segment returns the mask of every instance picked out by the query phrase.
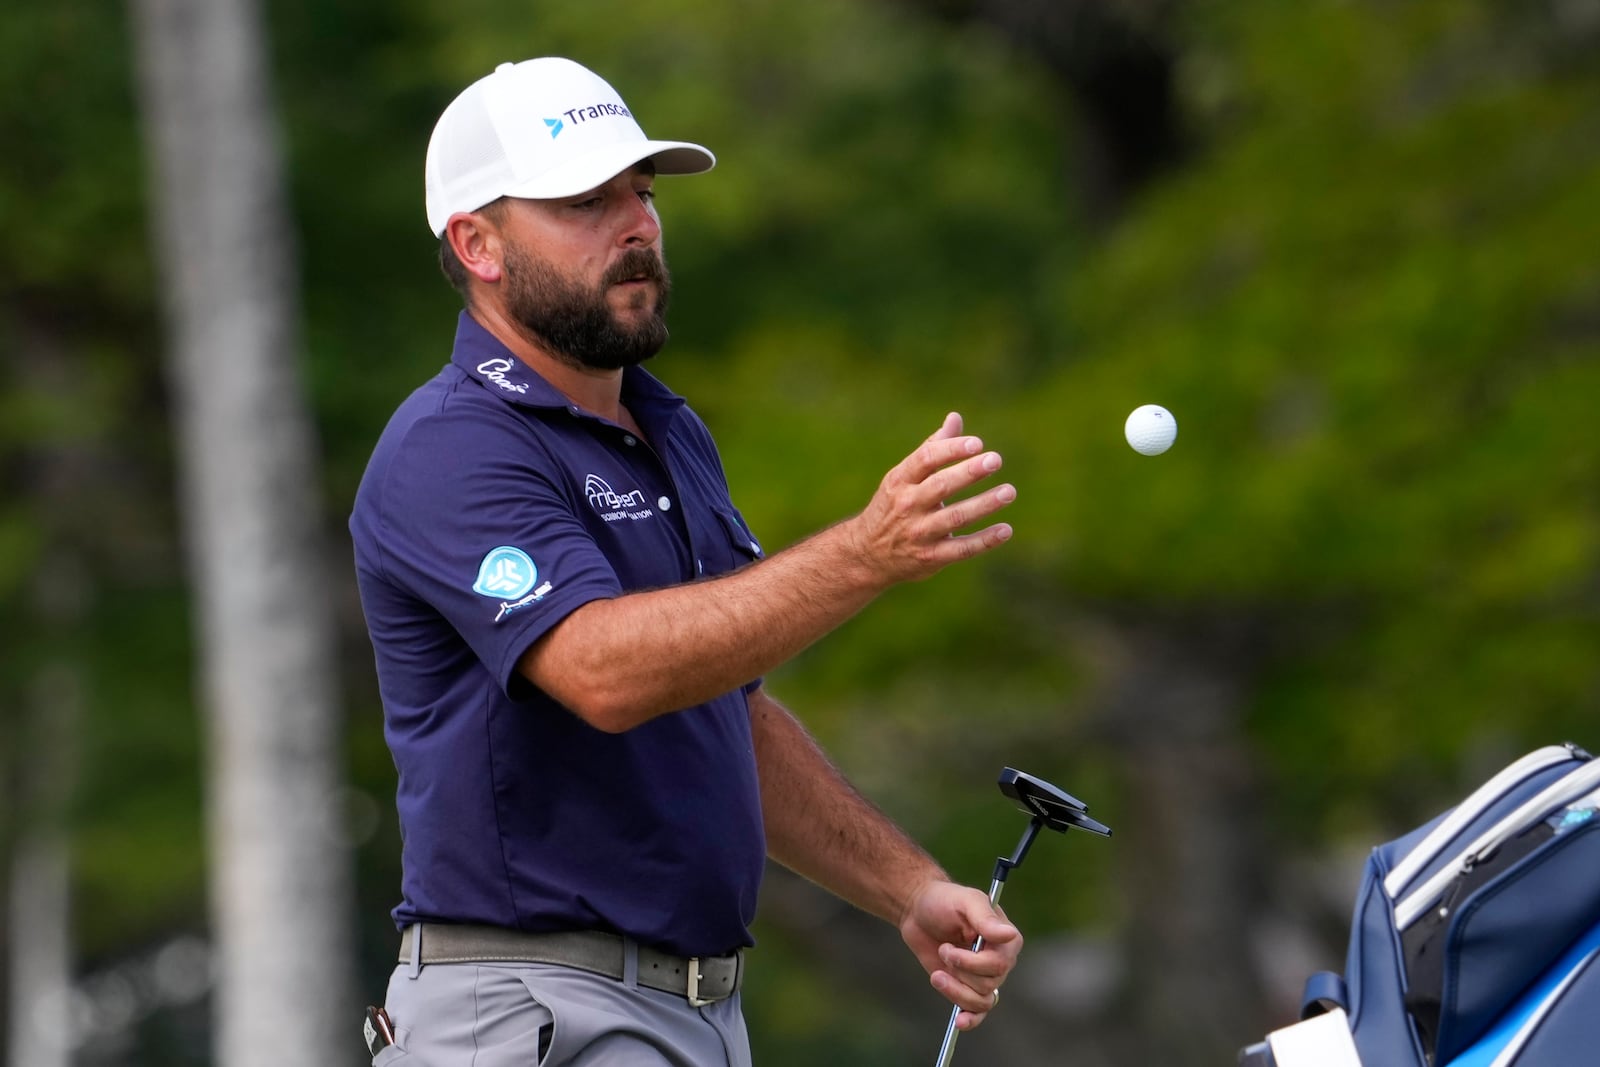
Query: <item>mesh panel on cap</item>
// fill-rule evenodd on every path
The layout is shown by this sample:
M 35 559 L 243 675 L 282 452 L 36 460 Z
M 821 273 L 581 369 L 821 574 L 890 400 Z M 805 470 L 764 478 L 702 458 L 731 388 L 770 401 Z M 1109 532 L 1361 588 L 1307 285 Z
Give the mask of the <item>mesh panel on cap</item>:
M 480 92 L 468 92 L 456 100 L 441 119 L 430 146 L 432 190 L 430 200 L 440 216 L 439 224 L 455 212 L 474 210 L 497 198 L 512 179 L 511 169 L 485 106 Z

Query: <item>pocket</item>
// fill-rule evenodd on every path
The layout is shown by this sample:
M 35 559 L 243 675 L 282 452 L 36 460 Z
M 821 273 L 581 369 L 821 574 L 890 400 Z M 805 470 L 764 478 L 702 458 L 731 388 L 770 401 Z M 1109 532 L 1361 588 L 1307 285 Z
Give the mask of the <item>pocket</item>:
M 383 1067 L 400 1062 L 408 1055 L 400 1045 L 396 1044 L 383 1048 L 372 1061 L 372 1067 Z
M 1574 931 L 1587 931 L 1600 920 L 1600 848 L 1600 820 L 1592 820 L 1580 827 L 1547 839 L 1495 879 L 1482 886 L 1456 909 L 1442 953 L 1443 974 L 1436 1052 L 1438 1062 L 1448 1062 L 1460 1050 L 1480 1037 L 1503 1011 L 1574 942 Z
M 760 544 L 749 531 L 736 511 L 726 505 L 711 505 L 715 521 L 699 527 L 694 534 L 696 539 L 695 550 L 699 560 L 698 574 L 704 577 L 716 576 L 738 569 L 764 557 Z
M 736 512 L 730 509 L 718 507 L 715 511 L 722 526 L 729 538 L 732 547 L 736 566 L 746 562 L 763 558 L 764 553 L 758 541 L 750 532 Z
M 1510 1067 L 1551 1067 L 1585 1062 L 1600 1042 L 1600 1015 L 1594 1008 L 1600 1000 L 1600 947 L 1591 951 L 1582 961 L 1534 1011 L 1512 1038 Z
M 1592 1061 L 1592 1051 L 1600 1042 L 1600 1015 L 1593 1009 L 1600 998 L 1600 928 L 1595 929 L 1576 946 L 1511 1007 L 1480 1040 L 1451 1063 L 1451 1067 L 1563 1067 Z
M 571 1053 L 558 1047 L 558 1039 L 566 1038 L 572 1026 L 563 1026 L 560 1016 L 565 1013 L 565 1009 L 559 1010 L 561 1002 L 550 994 L 548 983 L 540 980 L 538 975 L 524 971 L 517 976 L 521 985 L 536 1006 L 541 1016 L 536 1042 L 534 1065 L 538 1067 L 547 1063 L 561 1063 L 570 1058 Z

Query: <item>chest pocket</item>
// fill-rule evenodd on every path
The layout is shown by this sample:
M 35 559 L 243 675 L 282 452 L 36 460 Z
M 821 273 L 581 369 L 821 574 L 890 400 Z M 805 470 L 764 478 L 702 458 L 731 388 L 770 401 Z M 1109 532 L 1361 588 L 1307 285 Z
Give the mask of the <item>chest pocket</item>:
M 706 546 L 701 562 L 702 575 L 710 575 L 725 573 L 765 557 L 764 552 L 756 539 L 733 510 L 723 507 L 712 507 L 716 518 L 716 527 L 710 538 L 715 542 Z

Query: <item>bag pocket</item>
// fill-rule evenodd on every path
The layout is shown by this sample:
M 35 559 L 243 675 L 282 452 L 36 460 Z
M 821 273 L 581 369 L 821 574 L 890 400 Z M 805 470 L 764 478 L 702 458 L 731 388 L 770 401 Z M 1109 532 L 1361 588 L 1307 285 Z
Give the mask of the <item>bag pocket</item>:
M 1450 1063 L 1447 1067 L 1564 1067 L 1593 1062 L 1592 1052 L 1600 1043 L 1600 1015 L 1595 1009 L 1600 1002 L 1600 927 L 1596 928 L 1572 948 L 1513 1005 L 1478 1042 Z
M 1593 949 L 1541 1007 L 1516 1034 L 1507 1067 L 1563 1067 L 1586 1062 L 1600 1043 L 1600 949 Z
M 1549 834 L 1497 876 L 1467 892 L 1449 917 L 1445 943 L 1438 957 L 1441 968 L 1434 1062 L 1446 1063 L 1480 1036 L 1576 939 L 1573 931 L 1588 931 L 1600 918 L 1600 819 L 1590 819 L 1577 827 Z M 1539 836 L 1543 824 L 1537 824 L 1525 834 Z M 1408 996 L 1423 992 L 1414 988 Z

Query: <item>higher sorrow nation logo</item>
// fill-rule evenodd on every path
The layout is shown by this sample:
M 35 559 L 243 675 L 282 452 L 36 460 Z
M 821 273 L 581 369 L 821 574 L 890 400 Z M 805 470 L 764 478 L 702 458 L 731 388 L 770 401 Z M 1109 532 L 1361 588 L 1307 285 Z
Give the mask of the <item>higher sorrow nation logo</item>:
M 624 518 L 637 520 L 650 517 L 655 513 L 647 504 L 647 499 L 642 491 L 636 489 L 625 493 L 617 493 L 601 476 L 590 474 L 585 479 L 584 490 L 587 500 L 606 522 L 610 523 Z

